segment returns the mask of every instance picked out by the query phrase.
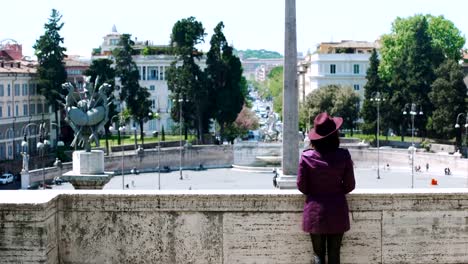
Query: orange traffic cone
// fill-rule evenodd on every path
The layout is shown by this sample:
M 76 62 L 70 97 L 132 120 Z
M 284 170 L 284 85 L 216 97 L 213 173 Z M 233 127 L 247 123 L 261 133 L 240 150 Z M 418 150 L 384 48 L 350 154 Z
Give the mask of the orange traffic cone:
M 432 178 L 431 183 L 431 185 L 438 185 L 438 181 L 436 179 Z

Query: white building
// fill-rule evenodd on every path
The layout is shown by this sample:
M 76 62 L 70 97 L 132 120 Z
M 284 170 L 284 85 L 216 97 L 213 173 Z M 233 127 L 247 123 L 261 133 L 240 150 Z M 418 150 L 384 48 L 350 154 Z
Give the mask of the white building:
M 299 82 L 299 94 L 307 94 L 315 89 L 329 85 L 338 85 L 344 87 L 352 87 L 363 99 L 364 95 L 363 87 L 366 83 L 366 72 L 369 66 L 369 59 L 374 48 L 378 48 L 378 43 L 374 43 L 361 41 L 341 41 L 343 42 L 323 43 L 319 44 L 317 51 L 313 54 L 307 55 L 304 61 L 299 64 L 305 66 L 305 85 L 300 83 L 302 78 L 298 78 Z M 305 88 L 305 91 L 300 90 Z
M 152 112 L 161 114 L 159 120 L 154 119 L 144 124 L 144 130 L 147 134 L 153 131 L 159 131 L 163 125 L 166 132 L 170 131 L 175 123 L 169 114 L 173 104 L 170 98 L 170 92 L 168 88 L 166 73 L 172 62 L 177 58 L 172 55 L 162 54 L 160 55 L 134 55 L 133 59 L 140 73 L 140 85 L 147 88 L 151 95 L 150 99 L 152 102 Z M 112 58 L 112 50 L 118 46 L 121 34 L 117 32 L 115 25 L 110 33 L 104 36 L 104 40 L 100 48 L 93 51 L 92 60 L 102 58 Z M 148 41 L 135 42 L 135 49 L 142 49 L 147 46 L 158 47 L 163 50 L 168 46 L 157 46 L 153 45 Z M 203 70 L 206 66 L 206 60 L 202 59 L 199 64 Z M 116 85 L 119 85 L 119 81 L 116 77 Z

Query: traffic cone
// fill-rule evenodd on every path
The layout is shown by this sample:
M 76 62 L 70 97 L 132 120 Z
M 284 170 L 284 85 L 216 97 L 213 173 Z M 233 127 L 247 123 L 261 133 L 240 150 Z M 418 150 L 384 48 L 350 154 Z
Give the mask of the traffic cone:
M 438 185 L 438 181 L 436 179 L 432 178 L 431 183 L 431 185 Z

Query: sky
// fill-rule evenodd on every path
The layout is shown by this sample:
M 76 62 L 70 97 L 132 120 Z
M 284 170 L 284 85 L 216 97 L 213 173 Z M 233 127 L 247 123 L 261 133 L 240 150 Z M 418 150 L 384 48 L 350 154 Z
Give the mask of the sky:
M 128 33 L 140 40 L 149 40 L 156 44 L 168 44 L 172 27 L 178 20 L 192 16 L 202 23 L 207 34 L 204 44 L 199 47 L 206 52 L 209 48 L 209 42 L 214 28 L 218 22 L 223 21 L 225 26 L 224 33 L 229 43 L 239 50 L 252 49 L 265 49 L 284 53 L 284 0 L 130 0 L 83 0 L 79 1 L 61 0 L 20 0 L 8 1 L 4 0 L 1 5 L 0 41 L 6 39 L 13 39 L 23 45 L 23 54 L 29 56 L 34 55 L 33 44 L 44 32 L 44 25 L 47 21 L 53 8 L 57 9 L 63 16 L 62 20 L 65 24 L 60 33 L 64 39 L 64 45 L 67 49 L 67 54 L 89 57 L 92 49 L 100 46 L 105 35 L 110 32 L 114 23 L 119 33 Z M 464 36 L 468 33 L 468 22 L 466 10 L 462 4 L 465 0 L 336 0 L 296 0 L 297 26 L 297 48 L 299 52 L 314 51 L 320 42 L 351 40 L 374 41 L 381 35 L 391 32 L 391 25 L 396 17 L 406 17 L 419 14 L 443 15 L 446 19 L 451 20 Z

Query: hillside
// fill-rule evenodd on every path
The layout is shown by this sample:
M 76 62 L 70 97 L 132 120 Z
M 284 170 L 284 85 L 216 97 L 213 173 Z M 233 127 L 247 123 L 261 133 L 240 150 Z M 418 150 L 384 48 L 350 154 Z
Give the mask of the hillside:
M 253 58 L 266 59 L 279 58 L 283 58 L 283 55 L 275 51 L 270 51 L 262 49 L 258 50 L 252 50 L 248 49 L 246 50 L 234 50 L 234 52 L 239 58 L 244 59 Z

